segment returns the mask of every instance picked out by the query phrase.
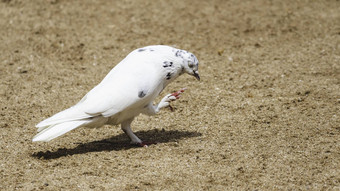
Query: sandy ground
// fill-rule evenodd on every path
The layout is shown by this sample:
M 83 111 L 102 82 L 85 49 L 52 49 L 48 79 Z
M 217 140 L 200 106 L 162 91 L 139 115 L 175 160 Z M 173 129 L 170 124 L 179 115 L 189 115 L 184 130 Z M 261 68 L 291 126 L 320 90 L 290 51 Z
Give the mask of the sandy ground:
M 37 1 L 1 0 L 0 5 L 0 136 L 0 190 L 340 190 L 340 116 L 340 2 L 335 0 L 313 1 L 304 0 L 298 1 L 263 0 L 247 1 L 173 1 L 133 0 L 119 1 L 41 0 Z M 160 142 L 146 149 L 129 145 L 129 140 L 117 126 L 107 126 L 96 129 L 78 129 L 48 143 L 32 143 L 31 139 L 36 133 L 35 124 L 57 112 L 72 106 L 91 89 L 121 60 L 133 49 L 153 44 L 165 44 L 188 50 L 196 54 L 200 62 L 201 82 L 187 75 L 182 76 L 164 90 L 161 96 L 184 87 L 188 88 L 180 100 L 174 103 L 175 112 L 166 109 L 154 117 L 140 116 L 133 122 L 133 128 L 141 139 Z

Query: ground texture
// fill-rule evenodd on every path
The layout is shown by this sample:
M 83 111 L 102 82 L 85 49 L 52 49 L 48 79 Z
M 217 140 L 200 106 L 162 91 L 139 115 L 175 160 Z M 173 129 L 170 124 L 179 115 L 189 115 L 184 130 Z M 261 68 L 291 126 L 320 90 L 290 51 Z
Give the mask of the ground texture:
M 179 1 L 127 0 L 123 1 L 39 0 L 26 1 L 12 0 L 0 0 L 0 7 L 0 156 L 0 190 L 208 190 L 340 190 L 340 180 L 340 2 L 335 0 L 297 1 L 263 0 L 247 1 L 225 0 L 199 1 Z M 200 61 L 201 82 L 188 75 L 182 76 L 164 90 L 161 96 L 184 87 L 188 89 L 179 100 L 173 103 L 174 111 L 166 109 L 154 117 L 140 116 L 133 122 L 133 128 L 141 139 L 160 142 L 146 149 L 129 145 L 129 140 L 117 126 L 107 126 L 97 129 L 77 129 L 49 143 L 32 143 L 31 139 L 36 133 L 35 124 L 48 117 L 74 104 L 102 79 L 110 70 L 133 49 L 152 44 L 165 44 L 192 51 Z

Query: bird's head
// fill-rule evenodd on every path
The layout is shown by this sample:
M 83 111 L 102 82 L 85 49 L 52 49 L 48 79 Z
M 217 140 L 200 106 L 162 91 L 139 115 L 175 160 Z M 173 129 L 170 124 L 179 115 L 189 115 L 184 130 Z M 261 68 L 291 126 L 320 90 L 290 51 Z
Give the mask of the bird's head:
M 198 71 L 198 64 L 199 64 L 198 60 L 195 55 L 191 53 L 184 50 L 179 50 L 176 52 L 176 56 L 179 57 L 183 58 L 182 67 L 183 72 L 188 73 L 188 74 L 193 76 L 198 80 L 200 80 L 200 77 Z

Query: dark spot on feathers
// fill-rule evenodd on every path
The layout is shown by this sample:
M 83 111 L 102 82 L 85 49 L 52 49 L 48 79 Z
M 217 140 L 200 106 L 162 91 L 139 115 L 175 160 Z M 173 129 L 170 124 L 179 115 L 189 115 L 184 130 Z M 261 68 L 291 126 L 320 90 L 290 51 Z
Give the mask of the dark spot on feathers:
M 183 58 L 183 54 L 188 53 L 187 51 L 181 50 L 177 50 L 175 54 L 176 57 L 180 57 Z
M 173 62 L 164 61 L 163 64 L 164 69 L 165 68 L 168 67 L 172 67 L 173 66 Z
M 180 50 L 178 50 L 177 52 L 176 50 L 175 56 L 178 57 L 180 56 Z
M 166 78 L 168 80 L 172 79 L 171 78 L 171 73 L 169 73 L 171 72 L 167 73 Z
M 138 97 L 141 98 L 142 98 L 147 94 L 142 91 L 139 91 L 138 93 Z
M 140 48 L 142 49 L 138 49 L 138 52 L 142 52 L 146 50 L 147 49 Z

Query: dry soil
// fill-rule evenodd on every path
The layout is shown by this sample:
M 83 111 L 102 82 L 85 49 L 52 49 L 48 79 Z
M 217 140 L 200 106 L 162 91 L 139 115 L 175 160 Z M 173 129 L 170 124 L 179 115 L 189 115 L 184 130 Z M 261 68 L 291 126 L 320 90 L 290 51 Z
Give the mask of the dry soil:
M 69 0 L 0 0 L 0 7 L 0 153 L 0 190 L 340 190 L 340 184 L 340 113 L 340 0 L 269 0 L 239 1 L 235 0 L 183 1 L 126 0 L 122 1 Z M 36 133 L 35 124 L 57 112 L 72 106 L 91 89 L 121 60 L 131 51 L 137 48 L 153 44 L 166 44 L 193 52 L 200 61 L 201 82 L 187 75 L 182 76 L 164 90 L 161 96 L 184 87 L 188 88 L 179 101 L 173 103 L 174 111 L 166 109 L 154 117 L 140 116 L 133 122 L 133 128 L 141 139 L 160 142 L 147 148 L 132 147 L 118 125 L 94 129 L 78 129 L 48 143 L 32 143 L 31 139 Z

